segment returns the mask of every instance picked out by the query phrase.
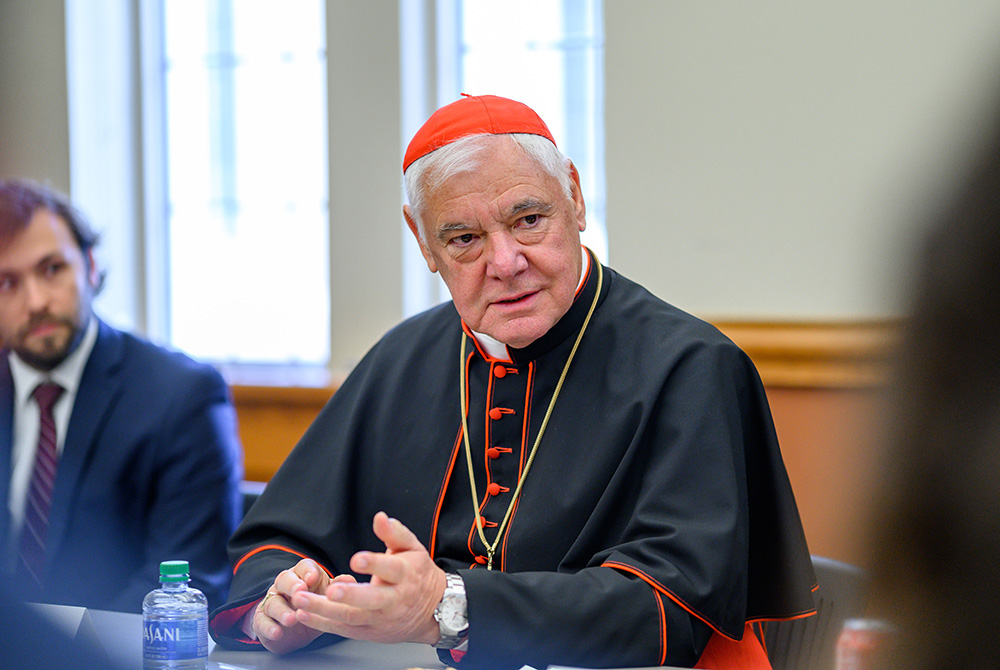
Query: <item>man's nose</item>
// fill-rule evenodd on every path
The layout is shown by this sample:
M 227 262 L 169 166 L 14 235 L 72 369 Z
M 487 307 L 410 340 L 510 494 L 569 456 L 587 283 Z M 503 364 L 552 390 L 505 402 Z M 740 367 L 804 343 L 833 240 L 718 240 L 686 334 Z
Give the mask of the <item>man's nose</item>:
M 490 236 L 488 254 L 488 269 L 492 275 L 502 280 L 508 280 L 527 269 L 528 264 L 520 244 L 508 230 Z
M 24 298 L 27 309 L 31 312 L 43 311 L 48 306 L 50 298 L 50 292 L 44 282 L 30 276 L 25 278 L 22 284 L 24 294 Z

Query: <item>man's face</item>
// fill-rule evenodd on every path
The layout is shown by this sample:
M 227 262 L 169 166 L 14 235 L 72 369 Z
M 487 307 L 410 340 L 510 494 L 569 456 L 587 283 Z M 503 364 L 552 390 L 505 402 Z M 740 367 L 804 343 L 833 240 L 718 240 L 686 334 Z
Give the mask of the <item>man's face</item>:
M 77 244 L 67 224 L 61 217 L 46 209 L 39 209 L 34 214 L 27 227 L 0 249 L 0 337 L 4 346 L 14 350 L 22 360 L 37 369 L 48 370 L 62 362 L 77 343 L 79 333 L 90 318 L 92 297 L 98 284 L 98 275 L 91 255 L 85 256 Z
M 510 140 L 499 138 L 480 154 L 478 169 L 456 175 L 428 193 L 421 221 L 424 235 L 422 241 L 412 212 L 404 206 L 404 216 L 417 238 L 430 271 L 439 272 L 449 289 L 458 312 L 469 327 L 516 348 L 523 348 L 547 332 L 570 308 L 579 282 L 581 265 L 580 233 L 585 227 L 585 207 L 574 170 L 572 197 L 567 197 L 558 180 L 546 172 Z

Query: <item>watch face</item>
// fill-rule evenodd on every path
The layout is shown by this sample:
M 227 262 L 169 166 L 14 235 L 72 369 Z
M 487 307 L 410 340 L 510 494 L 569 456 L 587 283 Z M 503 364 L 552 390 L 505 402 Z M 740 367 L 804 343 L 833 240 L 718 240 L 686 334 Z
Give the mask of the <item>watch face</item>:
M 452 648 L 459 643 L 468 629 L 467 606 L 464 583 L 458 575 L 450 574 L 447 577 L 447 585 L 441 601 L 434 612 L 434 618 L 439 624 L 440 634 L 442 638 L 442 642 Z
M 462 631 L 467 625 L 467 621 L 466 616 L 456 598 L 446 598 L 441 605 L 438 621 L 443 627 L 456 634 Z

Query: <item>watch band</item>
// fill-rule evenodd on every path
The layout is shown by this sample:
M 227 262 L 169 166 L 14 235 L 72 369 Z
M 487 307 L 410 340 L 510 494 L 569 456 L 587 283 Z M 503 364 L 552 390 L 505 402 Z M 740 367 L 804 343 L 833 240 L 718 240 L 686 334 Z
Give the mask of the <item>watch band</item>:
M 448 650 L 457 648 L 466 640 L 469 626 L 467 611 L 467 601 L 464 581 L 459 574 L 452 573 L 446 573 L 447 584 L 444 593 L 434 612 L 434 618 L 438 622 L 440 639 L 433 647 Z

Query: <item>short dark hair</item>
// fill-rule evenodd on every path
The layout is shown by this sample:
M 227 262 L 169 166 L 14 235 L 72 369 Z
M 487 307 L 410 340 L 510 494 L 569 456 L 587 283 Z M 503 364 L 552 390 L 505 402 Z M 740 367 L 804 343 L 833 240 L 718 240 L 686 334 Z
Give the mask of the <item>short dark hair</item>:
M 0 179 L 0 245 L 5 245 L 27 227 L 35 213 L 42 208 L 57 215 L 65 221 L 84 256 L 89 269 L 90 260 L 88 253 L 99 243 L 99 236 L 82 213 L 72 205 L 67 196 L 47 186 L 27 180 L 17 179 Z M 103 287 L 105 273 L 101 272 L 95 294 Z

